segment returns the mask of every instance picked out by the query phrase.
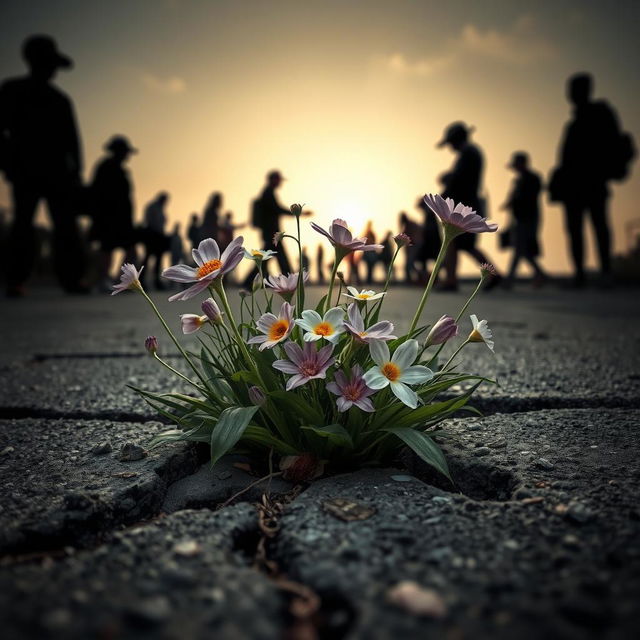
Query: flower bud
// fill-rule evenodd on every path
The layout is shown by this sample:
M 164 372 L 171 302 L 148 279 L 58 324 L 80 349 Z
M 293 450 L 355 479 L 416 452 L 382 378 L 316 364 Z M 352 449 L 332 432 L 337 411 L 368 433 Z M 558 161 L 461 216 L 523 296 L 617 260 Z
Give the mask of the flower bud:
M 455 321 L 451 316 L 443 315 L 433 326 L 429 332 L 426 339 L 426 346 L 437 345 L 442 344 L 458 334 L 458 327 Z
M 345 284 L 344 273 L 341 271 L 337 271 L 336 275 L 337 277 L 343 285 Z
M 412 239 L 406 233 L 401 233 L 394 236 L 394 240 L 398 248 L 412 246 Z
M 298 217 L 301 215 L 302 211 L 303 205 L 299 204 L 292 204 L 290 208 L 291 213 L 295 216 Z
M 158 339 L 154 336 L 148 336 L 145 340 L 144 344 L 147 351 L 151 354 L 155 354 L 158 349 Z
M 495 268 L 492 264 L 486 263 L 484 263 L 480 265 L 480 269 L 481 275 L 482 277 L 486 277 L 490 275 L 493 276 L 497 276 L 497 272 Z
M 273 236 L 273 242 L 274 246 L 278 246 L 285 234 L 283 231 L 277 231 Z
M 259 387 L 255 386 L 251 386 L 248 391 L 249 398 L 253 405 L 257 406 L 261 406 L 266 402 L 266 397 L 263 391 Z
M 242 298 L 250 297 L 251 293 L 245 289 L 240 289 L 238 293 L 241 299 Z
M 254 278 L 252 284 L 252 292 L 255 293 L 261 290 L 263 286 L 263 280 L 262 275 L 258 272 Z
M 213 299 L 214 298 L 209 297 L 202 302 L 201 307 L 202 310 L 212 324 L 217 325 L 222 324 L 222 313 L 217 304 Z

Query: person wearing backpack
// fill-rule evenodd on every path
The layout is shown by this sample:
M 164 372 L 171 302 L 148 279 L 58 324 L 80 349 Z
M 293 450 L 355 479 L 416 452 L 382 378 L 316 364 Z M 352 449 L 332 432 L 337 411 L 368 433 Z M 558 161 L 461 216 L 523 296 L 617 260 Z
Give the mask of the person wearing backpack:
M 593 80 L 589 73 L 580 73 L 569 77 L 567 84 L 567 98 L 574 107 L 573 117 L 566 125 L 560 149 L 560 165 L 553 173 L 550 186 L 551 200 L 563 202 L 565 210 L 565 219 L 574 271 L 573 286 L 577 288 L 583 287 L 586 283 L 584 267 L 584 215 L 588 211 L 596 236 L 602 281 L 606 285 L 611 284 L 611 234 L 608 219 L 609 181 L 623 179 L 627 174 L 635 152 L 631 135 L 621 132 L 618 118 L 613 108 L 605 100 L 592 100 Z
M 285 275 L 292 272 L 289 259 L 281 242 L 276 248 L 273 240 L 274 234 L 280 230 L 280 215 L 293 215 L 290 210 L 282 206 L 277 199 L 275 191 L 280 187 L 284 179 L 279 170 L 273 170 L 267 174 L 267 183 L 259 197 L 251 202 L 251 225 L 261 231 L 262 245 L 260 249 L 276 251 L 276 256 L 281 272 Z M 245 279 L 243 285 L 246 289 L 250 286 L 258 270 L 253 270 Z M 309 212 L 302 212 L 305 217 L 312 214 Z M 264 269 L 268 266 L 265 262 Z

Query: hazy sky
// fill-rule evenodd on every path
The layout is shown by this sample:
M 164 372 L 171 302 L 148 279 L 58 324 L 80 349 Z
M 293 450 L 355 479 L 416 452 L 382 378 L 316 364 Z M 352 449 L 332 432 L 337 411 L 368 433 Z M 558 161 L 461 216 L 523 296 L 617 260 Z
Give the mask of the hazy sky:
M 21 42 L 28 33 L 49 32 L 76 62 L 74 71 L 59 74 L 57 82 L 75 101 L 85 152 L 85 173 L 88 178 L 106 140 L 113 133 L 125 133 L 141 151 L 131 162 L 138 216 L 146 202 L 161 188 L 171 192 L 170 220 L 184 222 L 192 211 L 201 211 L 211 190 L 221 190 L 238 223 L 247 220 L 250 200 L 260 190 L 267 170 L 279 167 L 288 179 L 281 192 L 282 203 L 307 202 L 320 224 L 344 216 L 358 233 L 371 216 L 378 231 L 395 227 L 401 209 L 417 216 L 414 206 L 417 195 L 437 190 L 437 176 L 451 165 L 452 154 L 434 147 L 447 123 L 460 119 L 476 126 L 474 138 L 487 155 L 485 186 L 494 220 L 502 224 L 506 215 L 498 210 L 513 177 L 504 167 L 513 150 L 529 150 L 535 166 L 546 176 L 554 163 L 560 132 L 571 111 L 564 97 L 565 78 L 575 71 L 590 70 L 596 78 L 596 96 L 605 97 L 617 108 L 624 127 L 640 142 L 640 86 L 638 81 L 640 2 L 569 0 L 533 3 L 510 0 L 455 2 L 407 1 L 368 2 L 283 0 L 279 1 L 132 0 L 111 2 L 36 0 L 2 2 L 0 10 L 0 78 L 21 74 L 24 68 L 19 53 Z M 612 210 L 617 251 L 627 248 L 626 222 L 640 218 L 640 170 L 637 166 L 630 181 L 616 187 Z M 567 262 L 561 209 L 545 204 L 545 265 L 552 270 L 566 270 Z M 484 237 L 483 245 L 499 265 L 507 256 L 497 251 L 495 237 Z M 0 184 L 0 205 L 8 205 L 6 185 Z M 305 239 L 315 246 L 320 237 L 308 231 Z

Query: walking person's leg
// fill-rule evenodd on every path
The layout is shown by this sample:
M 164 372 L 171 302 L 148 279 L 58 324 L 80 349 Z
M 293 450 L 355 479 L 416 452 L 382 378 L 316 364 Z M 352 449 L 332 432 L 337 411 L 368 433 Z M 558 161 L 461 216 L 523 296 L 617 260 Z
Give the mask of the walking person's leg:
M 574 284 L 578 286 L 582 286 L 585 280 L 584 271 L 584 250 L 583 227 L 583 220 L 584 208 L 582 204 L 574 202 L 565 203 L 565 226 L 569 237 L 570 249 L 570 253 L 574 270 Z
M 23 186 L 13 185 L 12 190 L 13 212 L 14 217 L 9 234 L 7 269 L 7 295 L 12 296 L 24 295 L 23 287 L 31 274 L 35 259 L 35 234 L 33 226 L 33 219 L 40 196 L 36 190 Z
M 589 210 L 596 237 L 599 255 L 601 271 L 602 275 L 606 277 L 610 275 L 611 269 L 611 235 L 608 222 L 607 201 L 606 195 L 599 197 L 593 198 L 589 204 Z

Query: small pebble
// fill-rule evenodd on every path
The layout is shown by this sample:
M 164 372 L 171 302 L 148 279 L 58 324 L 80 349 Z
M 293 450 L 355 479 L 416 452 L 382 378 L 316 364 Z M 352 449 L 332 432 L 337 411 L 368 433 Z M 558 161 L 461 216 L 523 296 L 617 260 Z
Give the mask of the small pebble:
M 486 446 L 482 446 L 484 447 L 479 447 L 474 450 L 473 451 L 473 455 L 477 457 L 479 457 L 487 455 L 491 453 L 491 449 Z
M 537 461 L 537 465 L 542 468 L 548 470 L 553 469 L 554 467 L 553 463 L 551 463 L 548 459 L 540 457 Z
M 423 587 L 412 581 L 402 581 L 387 591 L 387 597 L 388 601 L 413 615 L 439 619 L 447 615 L 447 608 L 443 598 L 436 590 Z
M 91 448 L 91 453 L 95 455 L 102 455 L 107 454 L 111 452 L 113 448 L 111 443 L 109 440 L 105 440 L 105 441 L 97 443 Z
M 121 461 L 137 461 L 143 459 L 147 454 L 143 447 L 134 443 L 130 442 L 126 442 L 122 447 L 120 452 L 119 459 Z

